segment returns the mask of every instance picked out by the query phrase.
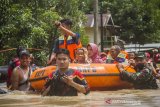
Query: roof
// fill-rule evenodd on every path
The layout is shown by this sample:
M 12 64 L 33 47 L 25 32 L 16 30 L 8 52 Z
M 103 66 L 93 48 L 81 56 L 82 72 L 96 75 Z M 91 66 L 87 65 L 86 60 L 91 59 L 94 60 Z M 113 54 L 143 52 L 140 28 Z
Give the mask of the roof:
M 137 48 L 135 47 L 140 48 L 160 48 L 160 43 L 149 43 L 151 44 L 146 44 L 142 45 L 138 44 L 133 44 L 125 45 L 125 48 Z
M 138 44 L 134 44 L 124 45 L 125 46 L 125 50 L 129 52 L 136 51 L 142 51 L 153 50 L 155 48 L 160 48 L 160 43 L 152 43 L 150 44 L 146 44 L 142 45 Z
M 106 26 L 110 24 L 110 25 L 114 25 L 114 22 L 113 21 L 110 13 L 106 14 L 103 14 L 103 19 L 102 17 L 103 21 L 103 26 Z M 87 20 L 87 21 L 84 25 L 84 26 L 89 27 L 94 27 L 94 21 L 95 23 L 94 18 L 94 14 L 86 14 Z M 101 24 L 101 17 L 99 13 L 98 15 L 98 25 L 100 28 Z M 110 23 L 109 24 L 109 22 L 110 22 Z

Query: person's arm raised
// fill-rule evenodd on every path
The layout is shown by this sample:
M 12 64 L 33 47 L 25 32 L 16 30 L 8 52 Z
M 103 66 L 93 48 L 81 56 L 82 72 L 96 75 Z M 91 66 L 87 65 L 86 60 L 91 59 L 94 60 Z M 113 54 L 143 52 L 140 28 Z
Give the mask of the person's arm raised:
M 71 37 L 76 37 L 76 33 L 75 33 L 68 29 L 62 26 L 61 22 L 57 21 L 56 20 L 55 25 L 62 30 L 68 35 L 73 36 Z
M 72 37 L 76 37 L 76 33 L 75 33 L 70 30 L 66 28 L 61 25 L 58 27 L 63 30 L 65 32 L 67 33 L 65 34 L 72 36 Z

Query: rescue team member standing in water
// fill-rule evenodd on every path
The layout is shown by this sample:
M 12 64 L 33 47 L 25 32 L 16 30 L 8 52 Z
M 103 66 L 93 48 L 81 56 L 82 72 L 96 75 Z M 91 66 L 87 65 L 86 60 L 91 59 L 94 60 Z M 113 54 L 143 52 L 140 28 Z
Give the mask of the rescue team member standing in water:
M 140 54 L 136 56 L 135 59 L 135 64 L 132 64 L 136 66 L 135 67 L 136 73 L 132 73 L 125 71 L 122 65 L 123 64 L 117 64 L 117 68 L 119 69 L 120 73 L 120 75 L 121 79 L 129 82 L 133 83 L 135 88 L 138 89 L 157 89 L 158 87 L 158 85 L 157 85 L 155 77 L 152 74 L 152 70 L 150 69 L 149 68 L 146 64 L 146 60 L 144 55 L 140 55 Z
M 62 35 L 60 36 L 59 37 L 55 42 L 52 55 L 51 56 L 51 57 L 48 62 L 48 65 L 50 65 L 55 58 L 56 54 L 55 54 L 58 50 L 58 49 L 62 48 L 67 49 L 69 50 L 70 54 L 71 61 L 75 60 L 74 59 L 75 54 L 74 56 L 76 49 L 83 47 L 82 46 L 82 45 L 80 41 L 80 34 L 72 32 L 71 29 L 72 24 L 71 20 L 67 19 L 64 19 L 59 22 L 55 22 L 55 24 L 61 31 Z
M 70 60 L 69 55 L 69 51 L 65 49 L 59 49 L 59 50 L 56 54 L 56 58 L 57 70 L 50 75 L 49 78 L 49 79 L 45 86 L 44 90 L 42 94 L 44 96 L 48 95 L 49 96 L 77 96 L 78 94 L 77 92 L 79 91 L 85 94 L 88 94 L 89 92 L 89 88 L 86 81 L 83 76 L 79 71 L 73 69 L 69 69 L 69 64 Z
M 13 72 L 11 76 L 11 90 L 17 90 L 24 91 L 28 91 L 30 87 L 29 83 L 27 81 L 31 73 L 30 63 L 31 59 L 30 61 L 30 55 L 28 51 L 26 50 L 24 50 L 20 52 L 20 65 L 15 68 L 14 68 Z

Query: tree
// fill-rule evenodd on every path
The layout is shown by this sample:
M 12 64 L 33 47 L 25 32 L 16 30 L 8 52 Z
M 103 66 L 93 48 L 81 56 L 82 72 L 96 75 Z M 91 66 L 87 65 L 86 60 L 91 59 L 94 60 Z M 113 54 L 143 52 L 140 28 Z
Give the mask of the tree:
M 103 13 L 107 13 L 107 11 L 110 11 L 112 15 L 114 22 L 116 25 L 120 25 L 122 29 L 121 28 L 121 32 L 119 32 L 120 38 L 124 40 L 129 43 L 131 42 L 143 44 L 149 42 L 157 42 L 160 40 L 159 38 L 160 34 L 158 33 L 160 29 L 160 1 L 158 0 L 116 0 L 99 0 L 99 5 L 103 6 L 102 7 L 101 9 Z M 93 10 L 93 0 L 88 1 L 88 0 L 85 1 L 87 2 L 82 2 L 84 3 L 82 7 L 83 7 L 83 11 L 85 11 L 85 13 L 91 13 Z
M 73 27 L 75 31 L 80 32 L 84 35 L 83 28 L 80 27 L 80 23 L 85 19 L 84 13 L 80 10 L 79 9 L 79 4 L 80 0 L 1 0 L 0 3 L 1 20 L 0 21 L 0 49 L 4 49 L 8 48 L 17 47 L 20 45 L 28 47 L 44 49 L 44 51 L 43 52 L 35 53 L 34 56 L 38 59 L 37 64 L 40 65 L 44 65 L 47 59 L 48 54 L 49 56 L 49 51 L 52 46 L 52 44 L 53 38 L 57 38 L 55 37 L 59 35 L 55 35 L 56 29 L 54 25 L 53 24 L 54 21 L 59 20 L 63 18 L 70 18 L 74 21 L 74 25 Z M 1 54 L 1 58 L 7 60 L 7 63 L 11 57 L 13 53 L 14 52 L 3 55 Z M 86 36 L 82 36 L 83 39 Z M 85 38 L 84 41 L 86 41 Z
M 143 44 L 149 42 L 156 42 L 158 38 L 159 40 L 159 35 L 155 35 L 158 31 L 160 27 L 160 22 L 157 20 L 160 20 L 160 14 L 159 16 L 160 8 L 159 9 L 160 2 L 157 0 L 150 1 L 148 0 L 108 0 L 108 4 L 107 5 L 112 14 L 114 21 L 116 24 L 121 26 L 122 28 L 121 34 L 121 38 L 127 42 L 131 42 Z M 122 5 L 119 5 L 120 4 Z

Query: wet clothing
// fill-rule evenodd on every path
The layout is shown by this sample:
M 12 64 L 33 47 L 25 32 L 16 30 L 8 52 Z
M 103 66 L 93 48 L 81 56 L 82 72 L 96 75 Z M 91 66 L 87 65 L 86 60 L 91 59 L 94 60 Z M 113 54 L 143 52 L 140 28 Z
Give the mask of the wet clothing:
M 99 55 L 99 53 L 97 45 L 93 43 L 89 43 L 88 46 L 91 46 L 93 52 L 93 56 L 91 57 L 92 63 L 104 63 L 104 62 Z
M 127 63 L 128 62 L 127 59 L 127 54 L 122 51 L 123 52 L 120 52 L 116 58 L 117 59 L 113 59 L 110 53 L 107 55 L 106 63 L 116 64 L 119 63 Z
M 7 79 L 7 86 L 8 88 L 11 84 L 11 76 L 14 68 L 20 65 L 20 61 L 19 58 L 15 58 L 11 60 L 8 68 Z
M 17 66 L 14 70 L 13 72 L 17 70 L 22 73 L 23 76 L 21 81 L 19 81 L 19 85 L 18 90 L 22 91 L 26 91 L 29 90 L 30 86 L 29 82 L 28 81 L 29 78 L 32 72 L 31 67 L 29 67 L 28 71 L 24 72 L 24 70 L 19 66 Z
M 82 46 L 81 42 L 79 41 L 80 37 L 81 36 L 77 33 L 76 32 L 76 37 L 68 36 L 63 36 L 63 35 L 58 38 L 55 42 L 53 50 L 54 53 L 56 53 L 60 47 L 61 48 L 68 49 L 70 53 L 70 57 L 72 61 L 73 61 L 75 57 L 75 53 L 76 49 L 83 47 Z
M 79 84 L 84 86 L 86 90 L 86 93 L 84 94 L 88 94 L 89 92 L 89 88 L 86 81 L 83 76 L 79 71 L 71 69 L 69 69 L 64 73 L 60 73 L 60 71 L 58 70 L 53 73 L 49 76 L 50 80 L 46 83 L 45 87 L 46 89 L 49 85 L 51 87 L 47 95 L 52 96 L 76 96 L 78 95 L 77 91 L 74 87 L 70 86 L 61 80 L 61 76 L 62 77 L 65 75 L 69 76 L 73 76 L 73 81 Z
M 125 70 L 120 73 L 120 75 L 121 79 L 129 82 L 133 83 L 135 88 L 138 89 L 157 89 L 158 87 L 158 85 L 157 85 L 155 77 L 152 75 L 152 70 L 151 70 L 147 67 L 145 67 L 141 70 L 136 69 L 137 72 L 136 73 L 132 73 L 125 71 Z

